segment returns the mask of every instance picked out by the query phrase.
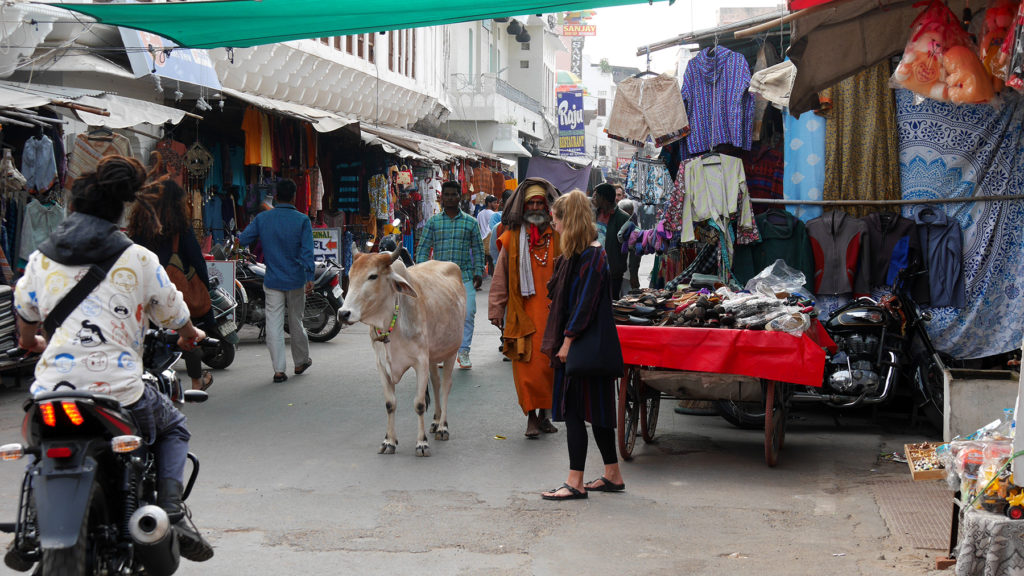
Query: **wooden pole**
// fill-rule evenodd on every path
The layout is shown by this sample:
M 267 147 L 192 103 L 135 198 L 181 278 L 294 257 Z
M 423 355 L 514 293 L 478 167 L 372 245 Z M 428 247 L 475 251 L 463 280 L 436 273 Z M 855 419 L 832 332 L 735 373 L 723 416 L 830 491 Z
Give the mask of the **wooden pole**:
M 109 117 L 110 115 L 109 111 L 103 109 L 85 105 L 72 102 L 60 101 L 51 101 L 51 105 L 68 108 L 68 109 L 77 110 L 93 114 Z
M 938 198 L 887 200 L 795 200 L 751 198 L 751 203 L 774 205 L 806 205 L 829 206 L 879 206 L 933 204 L 943 204 L 977 202 L 1023 200 L 1024 195 L 986 195 L 984 196 L 956 197 L 952 198 Z

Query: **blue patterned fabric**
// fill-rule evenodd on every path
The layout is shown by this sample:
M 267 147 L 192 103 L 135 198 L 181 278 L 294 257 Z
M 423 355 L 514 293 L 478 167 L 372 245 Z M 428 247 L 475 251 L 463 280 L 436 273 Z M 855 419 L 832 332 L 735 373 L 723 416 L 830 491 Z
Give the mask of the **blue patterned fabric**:
M 1005 105 L 998 111 L 988 106 L 952 105 L 931 100 L 915 106 L 911 92 L 897 90 L 897 108 L 902 198 L 912 199 L 1024 194 L 1024 131 L 1022 127 L 1024 100 L 1018 93 L 1004 93 Z M 975 358 L 1001 353 L 1020 347 L 1023 333 L 1024 303 L 1021 293 L 1024 276 L 1024 202 L 1015 200 L 1003 202 L 972 202 L 932 205 L 960 223 L 963 234 L 963 271 L 968 302 L 965 308 L 934 308 L 929 333 L 937 348 L 961 359 Z M 904 206 L 903 215 L 912 219 L 918 206 Z
M 799 119 L 791 116 L 786 109 L 784 113 L 785 135 L 783 192 L 786 199 L 819 201 L 823 199 L 823 191 L 825 179 L 825 149 L 826 119 L 811 112 L 802 114 Z M 821 205 L 787 205 L 786 209 L 805 222 L 821 216 L 823 212 Z

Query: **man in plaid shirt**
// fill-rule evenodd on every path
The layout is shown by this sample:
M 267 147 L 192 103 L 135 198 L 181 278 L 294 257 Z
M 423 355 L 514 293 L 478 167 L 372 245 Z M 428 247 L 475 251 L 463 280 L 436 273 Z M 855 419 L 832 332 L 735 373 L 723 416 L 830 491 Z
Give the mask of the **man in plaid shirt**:
M 456 181 L 449 181 L 442 184 L 441 201 L 443 212 L 432 217 L 425 224 L 416 253 L 416 262 L 420 263 L 431 259 L 453 262 L 461 269 L 467 296 L 463 341 L 457 356 L 459 368 L 468 369 L 472 367 L 469 355 L 474 329 L 476 306 L 475 297 L 482 284 L 484 261 L 484 252 L 478 223 L 476 219 L 461 211 L 459 204 L 461 199 L 461 184 Z

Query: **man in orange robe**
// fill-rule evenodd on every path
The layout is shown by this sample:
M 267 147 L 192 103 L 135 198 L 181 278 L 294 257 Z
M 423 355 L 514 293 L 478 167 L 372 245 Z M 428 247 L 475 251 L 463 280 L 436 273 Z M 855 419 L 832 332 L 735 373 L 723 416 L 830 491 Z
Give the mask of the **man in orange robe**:
M 513 376 L 520 406 L 528 418 L 525 437 L 536 438 L 542 432 L 549 433 L 558 432 L 549 417 L 552 401 L 553 371 L 549 359 L 540 350 L 548 315 L 547 283 L 551 278 L 555 260 L 560 253 L 559 236 L 551 226 L 550 207 L 560 193 L 543 178 L 529 178 L 522 181 L 509 198 L 502 219 L 502 232 L 497 241 L 500 250 L 489 294 L 488 317 L 492 324 L 502 329 L 503 354 L 512 360 Z

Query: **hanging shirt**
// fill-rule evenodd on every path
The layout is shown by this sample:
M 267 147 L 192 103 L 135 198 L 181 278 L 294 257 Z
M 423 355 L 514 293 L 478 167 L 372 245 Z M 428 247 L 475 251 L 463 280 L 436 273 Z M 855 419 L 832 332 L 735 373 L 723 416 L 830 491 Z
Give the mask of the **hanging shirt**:
M 784 133 L 785 137 L 784 154 L 783 194 L 786 199 L 822 201 L 825 179 L 825 150 L 826 120 L 814 113 L 803 113 L 799 119 L 792 116 L 787 111 L 784 115 Z M 786 208 L 805 222 L 821 216 L 823 208 L 819 205 L 790 205 Z
M 695 159 L 686 165 L 685 178 L 686 195 L 683 204 L 680 242 L 695 242 L 694 223 L 711 220 L 719 224 L 723 230 L 727 227 L 731 216 L 738 213 L 737 227 L 749 228 L 753 227 L 753 218 L 741 159 L 721 154 Z
M 23 219 L 22 230 L 18 248 L 18 258 L 23 261 L 27 261 L 32 253 L 40 243 L 47 239 L 64 219 L 64 209 L 60 204 L 55 202 L 47 204 L 42 203 L 33 198 L 26 206 Z
M 27 140 L 24 146 L 22 158 L 22 173 L 26 179 L 25 188 L 30 193 L 38 193 L 48 191 L 57 182 L 57 171 L 53 143 L 49 137 L 44 135 L 40 137 L 34 137 Z
M 730 144 L 749 151 L 752 141 L 754 100 L 748 89 L 751 76 L 745 57 L 722 46 L 702 50 L 687 65 L 682 84 L 681 93 L 689 117 L 692 121 L 685 145 L 690 155 L 700 154 L 719 144 Z
M 816 295 L 836 295 L 852 293 L 856 296 L 870 296 L 869 280 L 870 276 L 869 267 L 871 258 L 868 245 L 865 241 L 867 226 L 862 220 L 852 217 L 841 211 L 831 211 L 806 223 L 808 234 L 810 238 L 815 261 L 815 269 L 812 289 Z
M 132 156 L 129 139 L 122 135 L 110 132 L 103 134 L 94 133 L 80 134 L 76 137 L 71 153 L 71 160 L 69 164 L 67 173 L 68 177 L 65 182 L 65 188 L 70 190 L 74 179 L 83 174 L 94 172 L 101 158 L 110 155 Z
M 389 219 L 390 193 L 387 178 L 382 174 L 375 174 L 369 179 L 368 188 L 368 192 L 370 204 L 370 214 L 373 218 L 386 220 Z
M 862 219 L 867 226 L 867 242 L 870 252 L 869 283 L 870 287 L 883 286 L 890 287 L 895 282 L 898 272 L 912 264 L 921 262 L 921 250 L 915 222 L 896 213 L 870 213 Z

